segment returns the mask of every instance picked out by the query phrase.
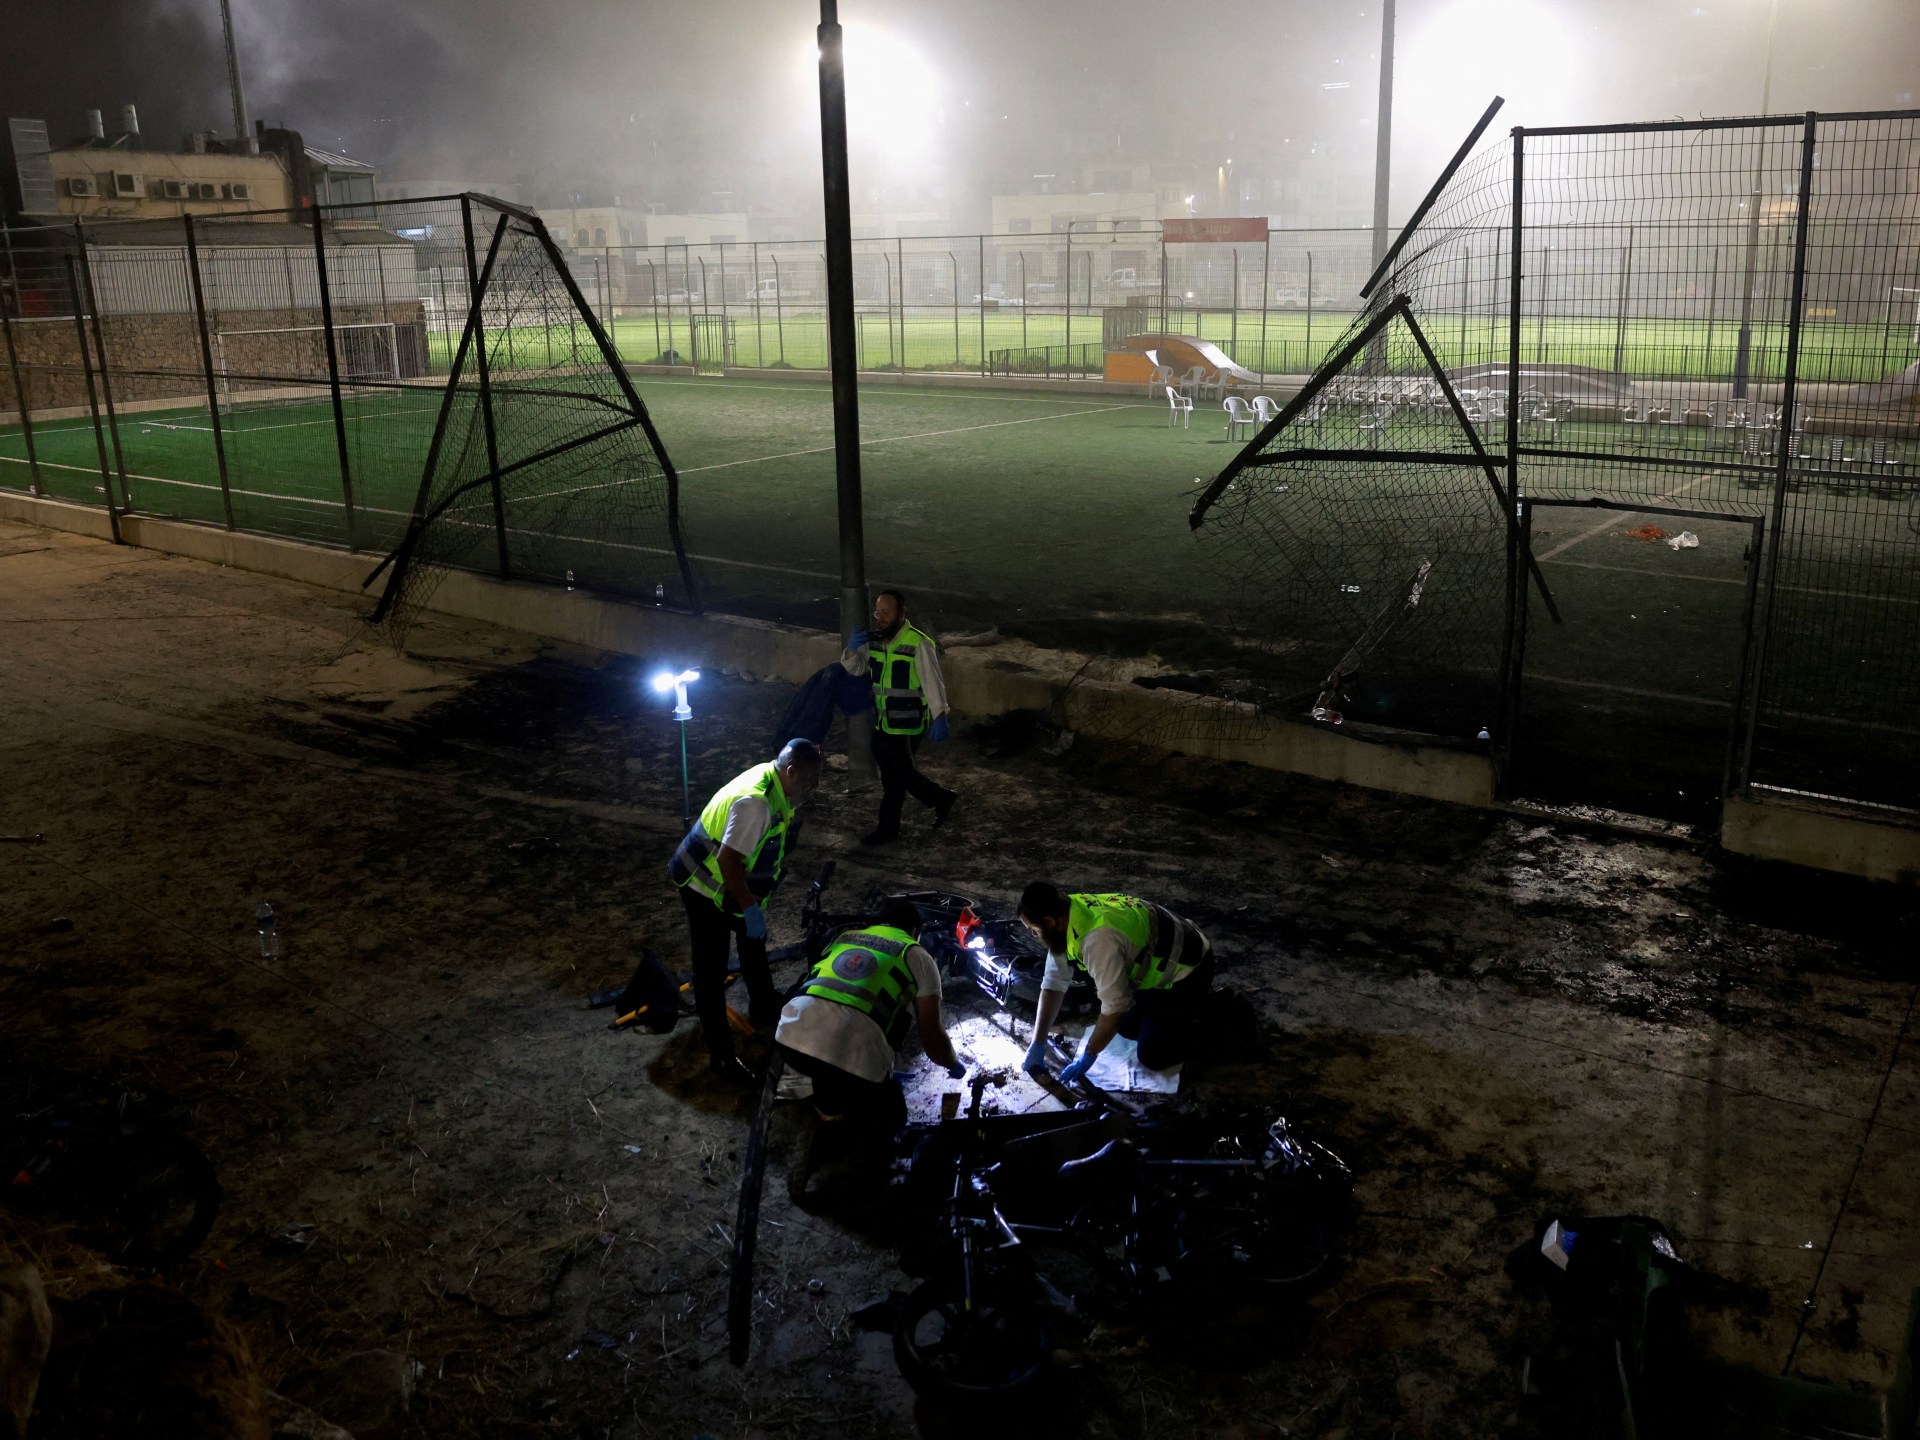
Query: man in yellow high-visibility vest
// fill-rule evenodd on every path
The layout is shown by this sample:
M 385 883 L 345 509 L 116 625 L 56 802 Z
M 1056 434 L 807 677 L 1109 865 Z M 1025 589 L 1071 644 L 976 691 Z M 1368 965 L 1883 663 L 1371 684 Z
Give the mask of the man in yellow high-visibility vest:
M 742 979 L 748 993 L 750 1022 L 757 1028 L 771 1028 L 777 1021 L 780 1005 L 767 958 L 767 924 L 763 904 L 783 875 L 795 809 L 816 788 L 822 768 L 821 750 L 809 740 L 790 740 L 774 761 L 750 768 L 716 791 L 670 859 L 669 875 L 679 890 L 688 916 L 696 1008 L 710 1054 L 710 1068 L 721 1077 L 742 1084 L 758 1084 L 758 1077 L 736 1056 L 723 999 L 729 950 L 737 936 Z
M 873 602 L 873 632 L 857 631 L 848 639 L 852 651 L 867 650 L 875 711 L 871 749 L 883 784 L 877 827 L 860 841 L 864 845 L 881 845 L 898 837 L 905 798 L 909 793 L 934 811 L 933 827 L 944 824 L 958 795 L 917 771 L 913 757 L 924 736 L 943 743 L 949 736 L 948 705 L 935 641 L 908 622 L 905 597 L 899 590 L 881 590 Z
M 812 1078 L 814 1103 L 824 1116 L 848 1118 L 858 1126 L 890 1134 L 907 1121 L 906 1101 L 895 1072 L 896 1053 L 916 1030 L 928 1059 L 956 1079 L 965 1075 L 942 1021 L 941 982 L 937 965 L 918 941 L 922 921 L 912 903 L 896 899 L 883 908 L 872 923 L 843 930 L 784 1007 L 775 1040 L 786 1054 L 789 1067 Z
M 1065 894 L 1047 881 L 1030 883 L 1021 897 L 1018 917 L 1047 946 L 1048 958 L 1037 1003 L 1032 1041 L 1023 1066 L 1033 1072 L 1046 1067 L 1045 1041 L 1076 967 L 1089 973 L 1102 1009 L 1078 1056 L 1061 1071 L 1060 1079 L 1069 1085 L 1079 1080 L 1117 1034 L 1136 1040 L 1139 1063 L 1150 1069 L 1166 1069 L 1188 1058 L 1199 1039 L 1215 969 L 1210 941 L 1195 925 L 1162 906 L 1124 894 Z

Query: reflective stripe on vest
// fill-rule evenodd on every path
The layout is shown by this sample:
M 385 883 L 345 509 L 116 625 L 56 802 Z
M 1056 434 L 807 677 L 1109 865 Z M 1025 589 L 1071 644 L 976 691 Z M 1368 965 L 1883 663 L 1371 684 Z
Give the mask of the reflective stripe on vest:
M 758 796 L 769 804 L 769 826 L 752 855 L 746 858 L 749 887 L 758 898 L 771 893 L 780 878 L 793 810 L 778 779 L 775 763 L 769 762 L 742 773 L 716 792 L 671 858 L 668 872 L 676 885 L 694 889 L 729 911 L 733 909 L 717 859 L 731 806 L 743 797 Z
M 922 688 L 919 659 L 923 646 L 930 648 L 934 642 L 909 624 L 904 623 L 890 640 L 873 639 L 869 652 L 877 728 L 884 733 L 913 736 L 923 733 L 928 725 L 926 701 Z
M 1129 977 L 1136 990 L 1167 988 L 1175 983 L 1181 963 L 1198 963 L 1186 955 L 1187 943 L 1200 941 L 1197 929 L 1163 907 L 1123 894 L 1069 894 L 1067 958 L 1084 970 L 1083 948 L 1086 937 L 1097 929 L 1110 928 L 1118 931 L 1137 952 Z
M 917 938 L 898 927 L 875 926 L 842 935 L 812 971 L 801 993 L 809 996 L 846 1005 L 868 1015 L 884 1032 L 890 1045 L 897 1049 L 904 1039 L 918 989 L 904 956 Z

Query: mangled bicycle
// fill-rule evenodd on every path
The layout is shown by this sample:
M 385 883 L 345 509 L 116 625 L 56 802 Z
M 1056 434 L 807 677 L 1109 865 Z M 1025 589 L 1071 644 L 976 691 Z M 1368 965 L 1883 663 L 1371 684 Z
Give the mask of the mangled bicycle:
M 1085 1325 L 1088 1313 L 1116 1312 L 1203 1344 L 1232 1345 L 1275 1306 L 1307 1297 L 1330 1279 L 1352 1211 L 1353 1187 L 1349 1169 L 1329 1150 L 1298 1135 L 1284 1118 L 1247 1113 L 1158 1118 L 1117 1108 L 1035 1115 L 981 1116 L 982 1077 L 976 1077 L 968 1116 L 918 1132 L 903 1189 L 934 1212 L 923 1243 L 910 1247 L 903 1263 L 925 1279 L 897 1309 L 893 1351 L 903 1376 L 923 1395 L 985 1403 L 1018 1395 L 1041 1379 L 1059 1335 Z

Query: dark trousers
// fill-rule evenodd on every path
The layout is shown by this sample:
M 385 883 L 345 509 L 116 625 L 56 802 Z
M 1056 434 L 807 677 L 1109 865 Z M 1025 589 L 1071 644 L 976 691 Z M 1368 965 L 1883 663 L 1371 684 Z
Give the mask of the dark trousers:
M 906 1124 L 908 1114 L 904 1094 L 897 1077 L 891 1074 L 877 1083 L 856 1077 L 824 1060 L 781 1046 L 787 1065 L 814 1080 L 813 1102 L 822 1115 L 842 1117 L 863 1132 L 882 1137 L 892 1135 Z
M 882 791 L 877 827 L 880 832 L 891 835 L 899 832 L 905 797 L 910 794 L 932 809 L 952 799 L 953 793 L 916 770 L 914 757 L 923 737 L 888 734 L 875 727 L 872 739 L 872 750 L 881 779 Z
M 748 993 L 749 1017 L 756 1028 L 771 1028 L 776 1022 L 781 1005 L 771 977 L 765 940 L 746 936 L 743 917 L 730 915 L 706 896 L 687 886 L 679 891 L 688 917 L 696 1012 L 712 1059 L 723 1062 L 734 1057 L 735 1051 L 726 1011 L 725 989 L 730 949 L 737 938 L 742 980 Z
M 1206 1003 L 1216 968 L 1210 949 L 1201 963 L 1171 988 L 1137 991 L 1134 1004 L 1121 1021 L 1119 1034 L 1137 1040 L 1139 1062 L 1148 1069 L 1164 1069 L 1182 1062 L 1198 1050 L 1206 1016 Z

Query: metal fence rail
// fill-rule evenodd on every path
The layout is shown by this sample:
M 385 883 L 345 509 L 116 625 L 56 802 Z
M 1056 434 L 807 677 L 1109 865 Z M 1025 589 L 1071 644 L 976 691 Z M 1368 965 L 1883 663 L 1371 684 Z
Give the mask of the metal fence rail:
M 1304 655 L 1273 691 L 1370 660 L 1366 685 L 1392 723 L 1471 738 L 1497 708 L 1496 743 L 1507 758 L 1540 744 L 1543 683 L 1637 698 L 1655 730 L 1720 735 L 1728 757 L 1723 783 L 1920 812 L 1920 311 L 1919 113 L 1907 112 L 1517 131 L 1471 158 L 1439 192 L 1350 329 L 1289 410 L 1212 483 L 1194 516 L 1220 536 L 1278 630 L 1322 614 L 1328 650 Z M 1623 557 L 1558 572 L 1612 627 L 1644 620 L 1636 610 L 1688 616 L 1560 654 L 1589 668 L 1624 650 L 1637 672 L 1541 676 L 1528 659 L 1558 613 L 1542 564 L 1608 531 L 1610 511 L 1723 524 L 1742 569 L 1668 581 Z M 1577 504 L 1600 518 L 1543 542 L 1531 530 L 1534 506 L 1561 506 L 1547 523 L 1564 527 Z M 1478 470 L 1496 509 L 1463 521 L 1461 475 Z M 1637 741 L 1615 728 L 1592 741 L 1631 756 Z M 1398 595 L 1419 568 L 1419 595 L 1394 608 L 1367 597 Z M 1712 657 L 1725 657 L 1724 690 L 1702 679 Z M 1659 706 L 1704 717 L 1666 727 Z

